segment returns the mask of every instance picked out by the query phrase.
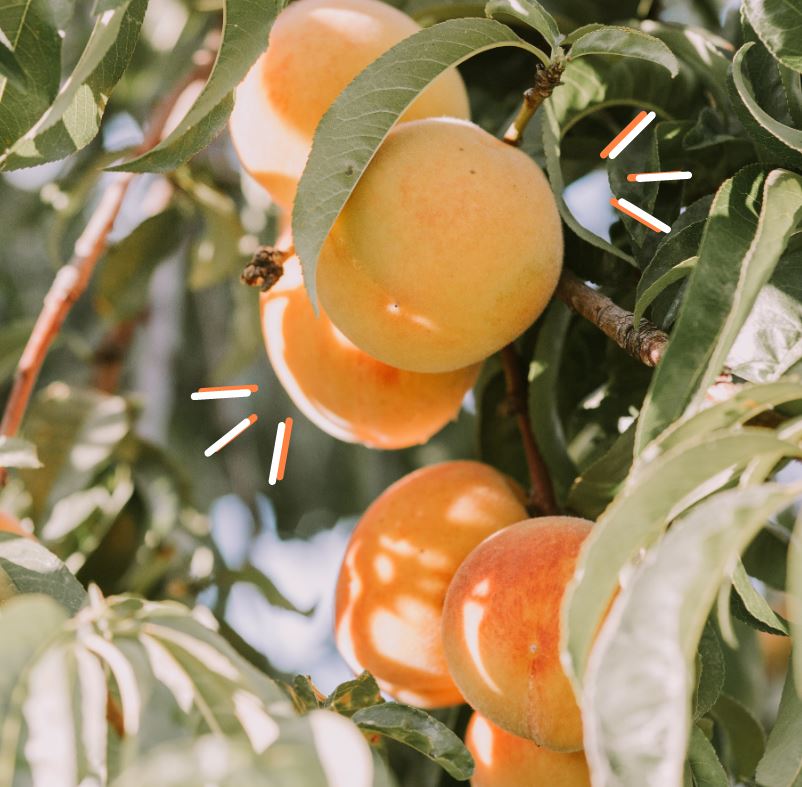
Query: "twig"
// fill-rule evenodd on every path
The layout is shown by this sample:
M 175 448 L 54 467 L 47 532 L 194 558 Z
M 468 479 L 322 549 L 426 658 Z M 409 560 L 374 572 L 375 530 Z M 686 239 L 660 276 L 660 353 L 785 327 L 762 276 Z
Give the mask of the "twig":
M 535 74 L 535 85 L 524 92 L 524 100 L 515 118 L 503 136 L 503 141 L 513 146 L 519 146 L 522 141 L 525 128 L 545 99 L 549 97 L 555 88 L 561 84 L 560 80 L 564 69 L 564 64 L 561 59 L 546 66 L 539 65 Z
M 662 357 L 669 338 L 667 334 L 644 317 L 636 327 L 633 313 L 625 310 L 614 303 L 609 297 L 585 284 L 579 277 L 567 270 L 563 270 L 555 294 L 574 311 L 595 325 L 619 346 L 636 359 L 653 368 Z
M 530 483 L 528 506 L 533 513 L 541 515 L 552 515 L 558 512 L 552 484 L 548 470 L 538 448 L 530 422 L 526 385 L 526 380 L 515 345 L 511 343 L 501 350 L 501 359 L 504 372 L 509 406 L 516 419 L 526 458 L 529 473 Z
M 83 232 L 75 244 L 73 257 L 57 273 L 17 366 L 11 392 L 0 425 L 0 436 L 14 436 L 18 432 L 40 371 L 49 350 L 73 305 L 84 291 L 99 260 L 107 248 L 109 235 L 122 206 L 126 193 L 135 175 L 131 173 L 116 174 L 113 183 L 107 188 Z M 211 58 L 203 58 L 192 71 L 154 110 L 150 126 L 137 153 L 144 153 L 158 143 L 173 108 L 189 84 L 208 75 L 211 65 Z M 6 482 L 6 469 L 0 468 L 0 487 Z

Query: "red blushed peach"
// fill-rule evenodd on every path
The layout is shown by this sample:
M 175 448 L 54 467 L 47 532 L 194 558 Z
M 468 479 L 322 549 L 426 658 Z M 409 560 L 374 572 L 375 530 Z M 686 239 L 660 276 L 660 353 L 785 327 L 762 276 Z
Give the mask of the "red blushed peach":
M 584 752 L 555 752 L 545 747 L 539 746 L 530 740 L 513 735 L 503 730 L 478 713 L 473 714 L 466 730 L 465 742 L 475 761 L 475 769 L 471 781 L 472 787 L 590 787 L 591 783 Z
M 555 516 L 530 519 L 511 526 L 487 539 L 468 556 L 456 573 L 448 591 L 443 614 L 443 639 L 449 670 L 468 703 L 503 729 L 557 751 L 575 751 L 582 748 L 582 727 L 579 709 L 559 656 L 561 606 L 566 586 L 573 574 L 579 550 L 593 523 L 582 519 Z
M 392 485 L 368 508 L 356 528 L 347 547 L 337 585 L 335 617 L 336 639 L 340 652 L 355 672 L 369 669 L 384 690 L 401 701 L 425 707 L 441 707 L 462 702 L 462 696 L 448 672 L 441 636 L 441 614 L 446 591 L 455 571 L 468 553 L 488 535 L 526 516 L 521 492 L 512 481 L 487 465 L 469 461 L 452 461 L 419 469 Z
M 423 443 L 457 416 L 465 393 L 473 386 L 479 371 L 478 365 L 448 373 L 426 374 L 399 370 L 374 359 L 357 348 L 335 328 L 323 311 L 316 317 L 304 288 L 299 261 L 295 256 L 285 263 L 283 275 L 277 284 L 261 296 L 261 312 L 264 340 L 273 369 L 296 406 L 322 430 L 339 439 L 385 449 L 396 449 Z

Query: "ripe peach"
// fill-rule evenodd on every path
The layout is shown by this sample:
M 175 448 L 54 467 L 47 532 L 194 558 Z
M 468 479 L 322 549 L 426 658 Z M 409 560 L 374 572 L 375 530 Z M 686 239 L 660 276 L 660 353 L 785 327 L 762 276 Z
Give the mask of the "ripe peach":
M 245 169 L 270 192 L 276 202 L 286 208 L 292 207 L 297 183 L 303 171 L 317 124 L 328 108 L 351 80 L 382 53 L 421 28 L 403 12 L 379 0 L 298 0 L 281 12 L 274 23 L 266 52 L 259 58 L 237 90 L 235 106 L 230 123 L 232 140 Z M 440 115 L 469 117 L 469 106 L 464 83 L 456 70 L 449 70 L 436 79 L 402 115 L 402 121 Z
M 560 614 L 564 590 L 573 573 L 580 546 L 590 530 L 591 523 L 582 519 L 555 516 L 530 519 L 508 527 L 487 539 L 470 554 L 457 571 L 447 593 L 443 614 L 443 639 L 449 670 L 468 703 L 503 729 L 557 751 L 574 751 L 582 748 L 582 728 L 579 708 L 559 658 Z
M 4 512 L 0 511 L 0 532 L 5 532 L 32 539 L 33 535 L 27 530 L 12 516 Z
M 475 382 L 479 369 L 478 365 L 447 373 L 427 374 L 399 370 L 377 361 L 356 347 L 336 329 L 324 312 L 316 317 L 305 291 L 298 259 L 294 257 L 284 263 L 284 272 L 279 282 L 261 296 L 261 313 L 264 339 L 272 366 L 285 389 L 299 409 L 322 430 L 339 439 L 385 449 L 397 449 L 425 442 L 458 414 L 464 394 Z
M 478 713 L 473 713 L 466 731 L 465 742 L 475 761 L 475 769 L 471 781 L 472 787 L 565 787 L 590 787 L 591 783 L 584 752 L 561 753 L 539 746 L 528 739 L 518 737 L 503 730 Z
M 322 248 L 317 271 L 318 297 L 336 326 L 365 352 L 395 367 L 425 372 L 441 372 L 464 367 L 490 355 L 522 333 L 543 311 L 554 291 L 560 273 L 563 247 L 560 219 L 549 184 L 538 166 L 524 153 L 505 144 L 470 122 L 443 117 L 400 124 L 392 130 L 355 188 Z
M 336 591 L 335 630 L 338 649 L 354 671 L 369 670 L 386 692 L 402 701 L 426 707 L 439 707 L 462 702 L 462 697 L 448 672 L 441 637 L 441 613 L 446 590 L 457 568 L 468 553 L 488 535 L 526 516 L 521 492 L 512 481 L 488 465 L 471 461 L 452 461 L 423 468 L 406 476 L 385 490 L 366 511 L 352 535 L 343 560 Z

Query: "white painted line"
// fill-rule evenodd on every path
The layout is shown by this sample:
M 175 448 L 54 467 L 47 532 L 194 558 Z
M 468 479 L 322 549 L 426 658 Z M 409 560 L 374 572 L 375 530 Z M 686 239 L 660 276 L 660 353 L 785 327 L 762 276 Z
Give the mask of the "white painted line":
M 619 204 L 638 216 L 656 227 L 664 233 L 668 233 L 671 231 L 671 227 L 658 219 L 651 214 L 647 212 L 623 198 L 618 198 Z
M 615 159 L 641 132 L 654 120 L 656 116 L 655 112 L 651 111 L 613 148 L 608 157 L 611 159 Z
M 256 416 L 251 416 L 244 419 L 235 426 L 205 450 L 204 454 L 207 458 L 213 455 L 227 444 L 240 435 L 256 421 Z
M 233 389 L 231 390 L 225 390 L 201 392 L 195 392 L 191 394 L 191 400 L 197 400 L 223 399 L 251 397 L 252 391 L 248 389 Z
M 635 182 L 648 182 L 667 181 L 684 180 L 693 178 L 691 171 L 670 171 L 668 172 L 644 173 L 636 174 L 634 178 Z
M 283 441 L 285 430 L 285 422 L 281 421 L 277 426 L 276 438 L 274 446 L 274 450 L 269 475 L 269 485 L 275 485 L 277 480 L 277 476 L 281 458 Z

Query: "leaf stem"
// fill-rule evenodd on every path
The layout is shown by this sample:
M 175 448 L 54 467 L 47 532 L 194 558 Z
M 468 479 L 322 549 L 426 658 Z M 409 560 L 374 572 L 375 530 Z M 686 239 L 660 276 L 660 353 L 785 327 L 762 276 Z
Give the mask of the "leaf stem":
M 539 65 L 536 70 L 534 86 L 526 90 L 523 95 L 524 99 L 516 116 L 504 134 L 503 141 L 513 146 L 520 146 L 525 129 L 540 106 L 552 93 L 555 88 L 561 84 L 561 77 L 564 70 L 564 57 L 560 53 L 547 65 Z
M 107 249 L 109 235 L 119 214 L 128 189 L 135 176 L 132 172 L 116 174 L 112 183 L 105 191 L 81 235 L 76 242 L 72 259 L 58 271 L 44 301 L 43 306 L 17 365 L 12 387 L 0 424 L 0 436 L 10 437 L 16 435 L 23 419 L 42 366 L 50 348 L 72 307 L 86 288 L 98 262 Z M 196 66 L 154 110 L 149 128 L 138 151 L 143 153 L 158 143 L 174 107 L 190 83 L 209 75 L 212 60 L 210 56 L 200 60 Z M 0 487 L 5 484 L 7 474 L 6 469 L 0 467 Z

